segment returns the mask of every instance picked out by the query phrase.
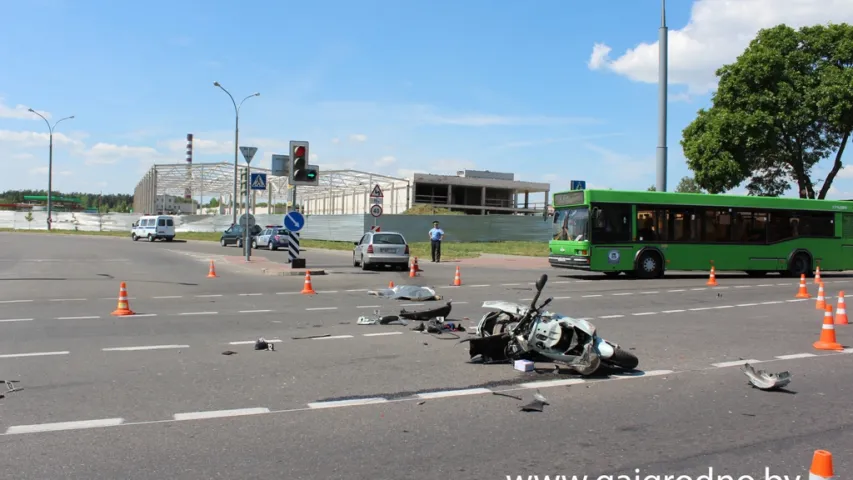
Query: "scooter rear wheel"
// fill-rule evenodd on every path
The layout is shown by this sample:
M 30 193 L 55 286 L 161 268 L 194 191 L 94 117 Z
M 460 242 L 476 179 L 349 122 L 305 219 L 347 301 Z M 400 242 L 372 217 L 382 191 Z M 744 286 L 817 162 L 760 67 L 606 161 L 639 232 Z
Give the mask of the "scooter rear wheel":
M 639 363 L 638 357 L 620 347 L 617 347 L 614 352 L 613 356 L 607 360 L 607 362 L 627 370 L 635 370 Z

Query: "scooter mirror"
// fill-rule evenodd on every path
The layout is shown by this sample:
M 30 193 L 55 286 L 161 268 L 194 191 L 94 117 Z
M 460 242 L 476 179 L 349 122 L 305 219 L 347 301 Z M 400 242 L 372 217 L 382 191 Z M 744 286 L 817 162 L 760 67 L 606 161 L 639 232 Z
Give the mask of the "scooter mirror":
M 538 280 L 535 284 L 537 291 L 541 292 L 547 282 L 548 278 L 547 274 L 543 274 Z

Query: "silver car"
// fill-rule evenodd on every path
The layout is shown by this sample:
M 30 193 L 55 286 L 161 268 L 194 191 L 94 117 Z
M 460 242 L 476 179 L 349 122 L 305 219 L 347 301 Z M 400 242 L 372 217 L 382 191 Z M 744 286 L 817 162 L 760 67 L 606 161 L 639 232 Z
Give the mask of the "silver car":
M 402 234 L 395 232 L 367 232 L 358 242 L 354 242 L 353 261 L 353 266 L 360 266 L 364 271 L 373 266 L 384 265 L 394 266 L 404 270 L 409 266 L 410 250 L 406 240 Z

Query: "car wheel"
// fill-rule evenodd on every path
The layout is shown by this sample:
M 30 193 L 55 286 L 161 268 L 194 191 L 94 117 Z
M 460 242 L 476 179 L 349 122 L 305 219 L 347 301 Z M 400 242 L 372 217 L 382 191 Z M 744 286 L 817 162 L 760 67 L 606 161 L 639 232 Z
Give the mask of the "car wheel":
M 149 242 L 153 242 L 157 239 L 154 236 L 150 235 L 148 235 L 148 240 Z
M 257 249 L 258 247 L 257 242 L 258 241 L 254 240 L 252 242 L 252 247 L 253 249 Z
M 136 234 L 132 234 L 131 238 L 132 238 L 133 241 L 137 241 L 138 240 L 138 236 L 137 238 Z
M 358 260 L 357 262 L 355 253 L 353 253 L 353 257 L 352 261 L 353 263 L 353 267 L 358 267 L 359 265 Z
M 225 240 L 224 238 L 220 240 L 220 244 L 222 247 L 226 247 L 227 245 Z

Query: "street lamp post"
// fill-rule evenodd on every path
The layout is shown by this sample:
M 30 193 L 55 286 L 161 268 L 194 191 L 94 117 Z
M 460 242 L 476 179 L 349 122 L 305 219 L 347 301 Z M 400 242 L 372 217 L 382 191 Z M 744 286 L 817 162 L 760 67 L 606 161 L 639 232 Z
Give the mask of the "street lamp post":
M 239 106 L 235 101 L 233 96 L 216 80 L 213 85 L 223 90 L 230 98 L 235 109 L 235 128 L 234 151 L 234 181 L 232 203 L 232 223 L 237 224 L 237 214 L 238 184 L 238 160 L 239 138 L 239 112 L 242 105 L 247 99 L 261 95 L 257 92 L 248 96 L 241 101 Z M 248 206 L 248 196 L 247 198 L 247 208 Z M 248 207 L 246 211 L 248 214 Z
M 52 179 L 53 147 L 53 132 L 57 124 L 62 121 L 76 118 L 73 116 L 66 117 L 56 121 L 52 126 L 45 117 L 30 107 L 28 111 L 35 114 L 43 119 L 47 124 L 49 131 L 49 170 L 48 174 L 49 178 L 47 197 L 47 229 L 51 231 L 52 205 Z

